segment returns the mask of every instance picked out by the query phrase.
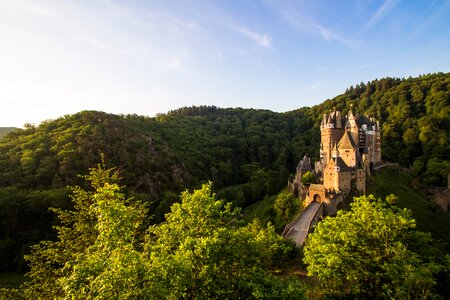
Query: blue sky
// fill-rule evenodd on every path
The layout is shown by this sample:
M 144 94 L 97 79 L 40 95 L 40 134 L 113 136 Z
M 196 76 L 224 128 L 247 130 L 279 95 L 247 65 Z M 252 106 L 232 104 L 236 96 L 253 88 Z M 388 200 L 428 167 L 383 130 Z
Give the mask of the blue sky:
M 84 110 L 99 110 L 114 113 L 133 113 L 150 116 L 183 106 L 198 105 L 214 105 L 222 107 L 261 108 L 281 112 L 318 104 L 343 92 L 351 85 L 384 77 L 405 77 L 434 72 L 450 72 L 450 1 L 381 0 L 327 1 L 242 0 L 238 1 L 122 1 L 0 0 L 0 126 L 21 126 L 26 122 L 35 123 Z

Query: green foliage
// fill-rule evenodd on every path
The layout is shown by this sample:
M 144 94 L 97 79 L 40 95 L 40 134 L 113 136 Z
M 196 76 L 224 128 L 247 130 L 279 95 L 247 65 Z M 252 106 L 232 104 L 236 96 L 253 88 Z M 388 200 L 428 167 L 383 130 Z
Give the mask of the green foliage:
M 275 233 L 273 226 L 263 228 L 257 220 L 245 227 L 239 226 L 239 210 L 215 198 L 211 191 L 211 183 L 192 193 L 184 192 L 181 197 L 182 202 L 173 204 L 165 222 L 149 227 L 143 246 L 140 242 L 140 232 L 146 211 L 141 204 L 125 197 L 117 183 L 118 175 L 100 165 L 84 178 L 90 182 L 91 190 L 76 187 L 72 189 L 74 206 L 73 212 L 54 208 L 62 225 L 57 227 L 58 237 L 56 242 L 46 241 L 34 246 L 32 254 L 27 256 L 31 269 L 27 275 L 30 279 L 23 287 L 27 298 L 53 299 L 57 298 L 84 299 L 88 298 L 105 299 L 151 299 L 208 298 L 259 299 L 295 297 L 303 295 L 303 289 L 297 282 L 281 280 L 269 274 L 269 270 L 288 260 L 296 248 Z
M 260 220 L 264 224 L 271 223 L 275 225 L 278 231 L 283 225 L 277 217 L 275 212 L 274 205 L 277 195 L 272 196 L 267 196 L 262 200 L 255 203 L 247 207 L 243 211 L 243 219 L 248 223 L 252 222 L 255 218 Z
M 292 245 L 287 244 L 274 230 L 270 225 L 264 230 L 257 220 L 245 227 L 238 226 L 239 209 L 232 209 L 231 203 L 226 204 L 215 197 L 212 193 L 210 184 L 205 184 L 202 188 L 191 193 L 186 191 L 181 195 L 182 201 L 173 205 L 170 213 L 166 215 L 166 222 L 152 226 L 149 230 L 145 250 L 150 266 L 149 288 L 156 298 L 181 298 L 204 299 L 216 298 L 237 299 L 259 299 L 277 297 L 301 297 L 303 292 L 298 283 L 286 282 L 268 274 L 267 269 L 286 259 L 292 251 Z
M 280 193 L 279 193 L 275 201 L 274 208 L 276 213 L 279 218 L 283 220 L 284 224 L 287 224 L 295 215 L 299 213 L 300 206 L 299 199 L 293 196 L 289 191 L 286 190 Z
M 450 140 L 449 134 L 450 122 L 450 74 L 437 73 L 408 79 L 386 78 L 359 84 L 348 89 L 345 93 L 314 107 L 307 107 L 285 113 L 276 113 L 265 110 L 234 108 L 224 109 L 206 106 L 182 108 L 153 118 L 134 115 L 115 115 L 92 111 L 85 111 L 54 120 L 12 131 L 0 139 L 0 189 L 15 189 L 17 205 L 5 200 L 14 198 L 0 191 L 0 206 L 19 207 L 31 197 L 35 203 L 41 201 L 43 205 L 33 205 L 34 217 L 29 219 L 26 209 L 18 209 L 17 220 L 0 221 L 3 242 L 12 263 L 0 263 L 0 270 L 23 269 L 19 256 L 36 240 L 52 238 L 48 233 L 54 220 L 47 212 L 48 202 L 45 193 L 59 190 L 68 185 L 87 186 L 76 174 L 86 174 L 90 166 L 100 163 L 100 153 L 104 153 L 108 162 L 119 167 L 124 177 L 124 193 L 137 196 L 149 203 L 153 215 L 152 222 L 161 222 L 177 194 L 185 187 L 191 188 L 211 179 L 219 191 L 230 186 L 241 186 L 236 192 L 221 196 L 241 207 L 249 206 L 269 195 L 273 195 L 283 188 L 289 175 L 306 151 L 314 158 L 319 156 L 320 132 L 319 126 L 323 113 L 335 107 L 345 114 L 352 103 L 356 112 L 376 117 L 382 124 L 382 143 L 383 159 L 400 163 L 405 166 L 414 165 L 414 169 L 426 185 L 445 185 L 449 166 Z M 18 220 L 30 220 L 37 226 L 35 231 L 15 226 Z M 43 192 L 39 195 L 32 195 L 34 191 Z M 15 243 L 14 250 L 8 248 Z
M 418 230 L 423 231 L 430 232 L 435 239 L 441 239 L 450 245 L 450 213 L 438 212 L 432 204 L 431 200 L 426 197 L 420 190 L 415 189 L 410 185 L 413 178 L 410 174 L 394 169 L 385 168 L 375 173 L 367 190 L 368 193 L 375 194 L 381 197 L 386 197 L 391 194 L 395 193 L 398 197 L 396 204 L 400 207 L 408 209 L 412 211 L 413 217 L 416 221 Z
M 432 185 L 436 183 L 439 183 L 439 185 L 445 185 L 447 177 L 450 173 L 450 160 L 441 160 L 437 158 L 432 158 L 428 161 L 426 171 L 423 177 L 423 180 L 424 184 L 428 185 Z
M 72 188 L 72 200 L 74 204 L 74 210 L 70 211 L 59 209 L 53 209 L 57 214 L 62 226 L 56 227 L 58 235 L 57 242 L 45 241 L 33 247 L 32 253 L 26 257 L 30 264 L 31 271 L 26 275 L 31 279 L 24 286 L 27 297 L 48 299 L 67 297 L 79 299 L 89 297 L 103 297 L 107 299 L 116 298 L 123 293 L 131 293 L 135 292 L 131 274 L 138 274 L 133 263 L 137 253 L 134 249 L 134 243 L 135 235 L 145 211 L 139 204 L 132 204 L 130 199 L 125 199 L 117 184 L 118 176 L 112 169 L 106 169 L 100 165 L 97 169 L 92 169 L 89 175 L 84 177 L 91 184 L 91 190 L 87 191 L 79 187 Z
M 25 299 L 24 295 L 22 293 L 19 289 L 13 288 L 0 288 L 0 299 L 5 300 L 16 300 Z
M 48 190 L 39 190 L 29 191 L 18 188 L 14 186 L 0 188 L 0 270 L 8 270 L 18 272 L 26 272 L 26 265 L 22 258 L 29 250 L 30 246 L 44 239 L 50 239 L 55 237 L 50 228 L 54 222 L 53 217 L 47 211 L 49 207 L 68 208 L 70 205 L 67 199 L 67 189 L 63 188 Z
M 329 217 L 318 224 L 314 232 L 308 237 L 304 250 L 304 260 L 308 265 L 308 276 L 316 276 L 321 280 L 323 292 L 335 297 L 392 298 L 400 299 L 415 298 L 432 298 L 435 294 L 434 287 L 436 283 L 435 276 L 441 271 L 445 269 L 445 263 L 442 258 L 442 254 L 434 243 L 429 234 L 422 233 L 414 230 L 415 222 L 408 210 L 391 206 L 386 202 L 371 195 L 355 198 L 351 206 L 351 212 L 339 211 L 336 217 Z
M 314 174 L 310 171 L 308 171 L 301 177 L 301 181 L 303 185 L 309 185 L 315 183 L 315 181 L 316 179 Z

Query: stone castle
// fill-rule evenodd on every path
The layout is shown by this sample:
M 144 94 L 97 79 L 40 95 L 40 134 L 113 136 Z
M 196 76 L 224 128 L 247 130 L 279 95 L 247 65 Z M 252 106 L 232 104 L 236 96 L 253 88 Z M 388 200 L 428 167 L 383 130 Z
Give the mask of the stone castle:
M 337 110 L 324 115 L 320 128 L 321 132 L 320 159 L 313 167 L 308 153 L 298 164 L 295 177 L 288 185 L 291 192 L 305 202 L 305 208 L 312 202 L 322 202 L 325 216 L 336 213 L 337 204 L 350 195 L 361 195 L 365 193 L 366 185 L 366 179 L 377 165 L 381 163 L 381 130 L 379 122 L 373 118 L 365 116 L 354 115 L 351 108 L 346 117 Z M 310 184 L 302 184 L 302 178 L 308 171 L 315 175 L 315 181 Z

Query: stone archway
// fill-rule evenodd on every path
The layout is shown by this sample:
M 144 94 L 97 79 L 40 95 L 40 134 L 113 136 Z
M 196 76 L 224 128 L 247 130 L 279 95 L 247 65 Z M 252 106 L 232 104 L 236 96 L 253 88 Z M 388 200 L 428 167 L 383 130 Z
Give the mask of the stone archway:
M 316 202 L 320 203 L 321 202 L 321 198 L 319 194 L 315 194 L 313 198 L 313 201 Z

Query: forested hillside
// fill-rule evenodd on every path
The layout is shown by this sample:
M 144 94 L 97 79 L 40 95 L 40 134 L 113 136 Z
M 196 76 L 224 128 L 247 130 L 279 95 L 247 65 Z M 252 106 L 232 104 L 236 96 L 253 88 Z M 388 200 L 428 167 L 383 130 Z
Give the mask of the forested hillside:
M 107 166 L 117 166 L 120 170 L 127 193 L 149 202 L 153 223 L 161 222 L 170 205 L 178 199 L 178 193 L 185 188 L 198 187 L 203 181 L 212 180 L 219 195 L 244 207 L 278 191 L 283 187 L 301 157 L 307 152 L 314 158 L 318 158 L 320 135 L 319 125 L 324 112 L 336 108 L 346 113 L 352 103 L 354 112 L 373 115 L 381 121 L 383 159 L 400 163 L 404 166 L 411 166 L 426 185 L 443 185 L 450 170 L 450 74 L 439 73 L 415 78 L 402 79 L 386 78 L 350 87 L 345 93 L 314 107 L 300 109 L 285 113 L 277 113 L 265 110 L 235 108 L 199 107 L 182 108 L 153 118 L 134 115 L 115 115 L 92 111 L 85 111 L 9 133 L 0 140 L 0 237 L 1 269 L 21 268 L 21 255 L 28 250 L 28 246 L 49 235 L 53 217 L 46 211 L 49 206 L 68 207 L 66 185 L 83 184 L 76 174 L 86 174 L 89 168 L 100 162 L 100 155 L 104 155 Z
M 14 127 L 0 127 L 0 138 L 4 136 L 8 133 L 12 131 L 14 131 L 18 129 Z

